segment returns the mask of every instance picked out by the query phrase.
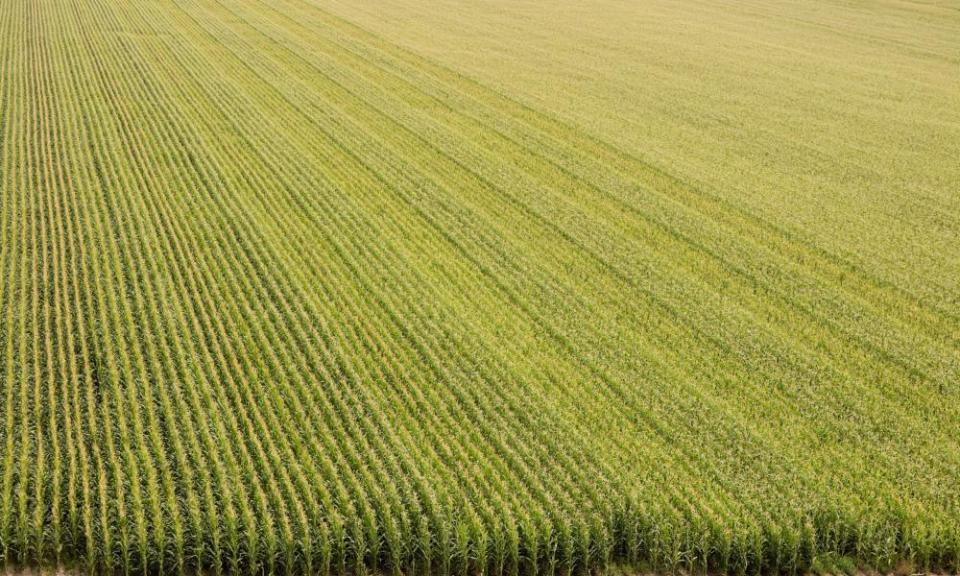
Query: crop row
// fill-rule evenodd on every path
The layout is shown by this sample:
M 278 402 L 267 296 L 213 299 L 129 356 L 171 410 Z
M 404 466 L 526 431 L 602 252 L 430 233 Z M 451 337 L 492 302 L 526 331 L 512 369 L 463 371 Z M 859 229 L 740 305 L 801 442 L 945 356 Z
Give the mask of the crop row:
M 934 307 L 753 215 L 569 125 L 357 28 L 306 0 L 176 0 L 166 3 L 99 0 L 14 1 L 0 5 L 0 346 L 2 350 L 0 551 L 6 563 L 73 563 L 87 570 L 301 573 L 398 572 L 527 574 L 588 571 L 612 565 L 737 572 L 802 571 L 842 557 L 883 569 L 906 559 L 919 567 L 955 567 L 960 559 L 960 486 L 958 313 Z

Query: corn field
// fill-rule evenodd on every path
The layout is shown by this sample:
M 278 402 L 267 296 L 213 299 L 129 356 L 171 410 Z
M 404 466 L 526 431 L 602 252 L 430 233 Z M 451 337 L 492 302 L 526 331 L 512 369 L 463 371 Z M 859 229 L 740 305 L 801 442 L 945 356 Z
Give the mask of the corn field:
M 960 570 L 960 13 L 947 5 L 746 2 L 729 8 L 713 0 L 627 2 L 357 0 L 0 0 L 0 554 L 6 566 L 62 566 L 88 573 L 567 575 L 618 569 L 763 574 L 877 569 Z

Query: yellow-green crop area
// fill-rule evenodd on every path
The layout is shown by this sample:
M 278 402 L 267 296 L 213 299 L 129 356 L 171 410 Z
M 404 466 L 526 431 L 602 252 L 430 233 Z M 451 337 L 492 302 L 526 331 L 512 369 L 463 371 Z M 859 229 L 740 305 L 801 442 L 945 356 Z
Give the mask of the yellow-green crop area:
M 767 574 L 856 569 L 960 570 L 960 5 L 953 1 L 475 0 L 0 0 L 0 554 L 7 566 L 59 565 L 97 573 L 551 575 L 613 569 Z

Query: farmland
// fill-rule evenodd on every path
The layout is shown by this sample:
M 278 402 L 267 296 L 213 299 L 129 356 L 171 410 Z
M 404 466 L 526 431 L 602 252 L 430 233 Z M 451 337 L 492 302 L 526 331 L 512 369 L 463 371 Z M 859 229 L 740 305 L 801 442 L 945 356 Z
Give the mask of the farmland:
M 949 2 L 624 1 L 384 0 L 0 0 L 0 555 L 6 566 L 63 566 L 92 573 L 533 575 L 612 570 L 772 573 L 854 570 L 960 570 L 960 12 Z

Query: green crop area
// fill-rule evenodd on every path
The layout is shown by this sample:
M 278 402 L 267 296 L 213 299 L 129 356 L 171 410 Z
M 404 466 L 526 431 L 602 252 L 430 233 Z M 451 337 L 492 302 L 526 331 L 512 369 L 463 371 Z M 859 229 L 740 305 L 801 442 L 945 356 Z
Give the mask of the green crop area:
M 0 0 L 0 556 L 8 570 L 61 567 L 72 573 L 510 576 L 661 572 L 752 574 L 960 570 L 960 6 L 952 0 L 114 0 Z

